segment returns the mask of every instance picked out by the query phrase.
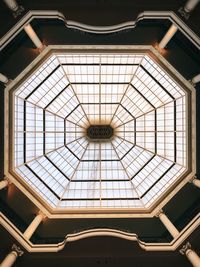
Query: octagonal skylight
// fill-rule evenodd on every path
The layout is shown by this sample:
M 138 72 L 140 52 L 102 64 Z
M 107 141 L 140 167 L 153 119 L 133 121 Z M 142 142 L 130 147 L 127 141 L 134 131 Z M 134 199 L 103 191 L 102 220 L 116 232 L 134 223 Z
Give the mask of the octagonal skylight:
M 24 182 L 53 208 L 63 209 L 67 208 L 147 208 L 159 198 L 187 170 L 186 143 L 186 110 L 185 105 L 187 97 L 185 91 L 148 55 L 143 54 L 111 53 L 66 53 L 53 53 L 21 86 L 14 91 L 14 134 L 15 138 L 14 155 L 14 170 Z

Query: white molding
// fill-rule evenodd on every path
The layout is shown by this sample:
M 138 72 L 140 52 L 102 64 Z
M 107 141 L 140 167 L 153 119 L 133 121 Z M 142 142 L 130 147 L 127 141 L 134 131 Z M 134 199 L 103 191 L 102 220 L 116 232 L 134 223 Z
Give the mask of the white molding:
M 101 236 L 107 236 L 114 237 L 127 240 L 131 242 L 137 242 L 140 248 L 146 251 L 174 251 L 189 237 L 192 232 L 200 226 L 200 213 L 194 217 L 188 225 L 180 232 L 178 236 L 168 243 L 149 243 L 142 241 L 138 238 L 137 234 L 133 233 L 129 233 L 124 231 L 120 231 L 115 229 L 107 229 L 101 228 L 93 229 L 82 231 L 72 234 L 68 234 L 61 243 L 53 244 L 33 244 L 31 241 L 24 237 L 23 233 L 21 233 L 13 223 L 9 221 L 4 214 L 0 212 L 0 223 L 28 252 L 57 252 L 62 250 L 68 243 L 77 241 L 82 239 Z
M 200 48 L 200 38 L 172 11 L 145 11 L 139 14 L 136 19 L 132 21 L 128 21 L 120 24 L 108 26 L 93 26 L 74 21 L 66 19 L 63 13 L 55 10 L 31 10 L 25 14 L 25 16 L 16 23 L 0 40 L 0 51 L 8 45 L 23 29 L 25 25 L 35 19 L 57 19 L 62 20 L 67 28 L 77 29 L 81 31 L 93 33 L 98 34 L 105 34 L 117 32 L 124 30 L 136 28 L 138 22 L 147 19 L 151 19 L 155 20 L 160 19 L 168 20 L 172 22 L 197 48 Z

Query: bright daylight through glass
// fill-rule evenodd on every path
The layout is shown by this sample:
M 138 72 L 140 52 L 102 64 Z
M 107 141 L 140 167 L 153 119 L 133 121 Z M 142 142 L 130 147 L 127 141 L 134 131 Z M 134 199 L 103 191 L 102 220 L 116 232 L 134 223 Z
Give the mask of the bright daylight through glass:
M 15 92 L 14 98 L 15 104 L 14 122 L 15 148 L 14 146 L 15 170 L 25 182 L 54 208 L 146 208 L 150 206 L 186 170 L 186 113 L 185 108 L 186 96 L 184 91 L 148 55 L 140 54 L 116 54 L 112 53 L 96 54 L 66 54 L 54 54 L 36 70 L 34 74 L 23 83 Z

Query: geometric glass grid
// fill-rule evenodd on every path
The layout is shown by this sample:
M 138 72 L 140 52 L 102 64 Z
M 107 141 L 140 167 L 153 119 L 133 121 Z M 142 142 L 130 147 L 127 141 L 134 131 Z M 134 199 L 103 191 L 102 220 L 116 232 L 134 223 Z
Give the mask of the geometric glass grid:
M 60 209 L 79 208 L 147 208 L 151 205 L 185 172 L 187 167 L 186 154 L 186 93 L 149 55 L 141 54 L 108 53 L 86 54 L 81 53 L 71 54 L 63 53 L 52 55 L 22 84 L 14 92 L 14 135 L 15 139 L 14 154 L 14 168 L 20 177 L 52 207 Z M 110 127 L 114 132 L 109 139 L 101 138 L 90 139 L 87 134 L 87 129 L 92 126 L 102 126 Z

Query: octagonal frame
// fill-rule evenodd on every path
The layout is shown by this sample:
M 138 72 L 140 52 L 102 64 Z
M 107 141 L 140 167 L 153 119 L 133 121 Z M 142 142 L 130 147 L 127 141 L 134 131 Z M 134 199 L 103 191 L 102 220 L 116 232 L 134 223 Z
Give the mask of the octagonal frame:
M 195 147 L 196 140 L 195 109 L 195 91 L 192 85 L 181 76 L 152 46 L 72 46 L 48 46 L 19 76 L 6 87 L 5 100 L 5 170 L 5 174 L 8 178 L 13 183 L 28 196 L 39 209 L 50 218 L 61 218 L 76 217 L 78 218 L 83 216 L 88 217 L 152 217 L 193 177 L 196 171 Z M 13 110 L 11 110 L 9 106 L 13 106 L 13 97 L 11 96 L 17 87 L 46 59 L 53 53 L 61 53 L 62 51 L 72 53 L 92 53 L 96 52 L 111 53 L 134 53 L 147 54 L 160 64 L 163 69 L 167 71 L 170 75 L 187 93 L 188 97 L 187 96 L 186 110 L 187 116 L 185 116 L 191 120 L 187 120 L 186 131 L 188 133 L 187 137 L 187 152 L 188 162 L 187 170 L 181 178 L 177 181 L 156 201 L 147 209 L 139 209 L 125 208 L 121 209 L 113 208 L 100 209 L 96 208 L 93 209 L 83 208 L 75 210 L 71 209 L 66 210 L 56 210 L 54 209 L 38 196 L 35 193 L 26 183 L 21 180 L 13 169 L 14 155 L 12 145 L 14 142 L 13 128 L 9 126 L 13 116 Z M 188 154 L 192 155 L 190 158 Z

